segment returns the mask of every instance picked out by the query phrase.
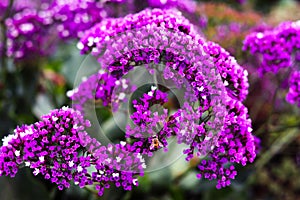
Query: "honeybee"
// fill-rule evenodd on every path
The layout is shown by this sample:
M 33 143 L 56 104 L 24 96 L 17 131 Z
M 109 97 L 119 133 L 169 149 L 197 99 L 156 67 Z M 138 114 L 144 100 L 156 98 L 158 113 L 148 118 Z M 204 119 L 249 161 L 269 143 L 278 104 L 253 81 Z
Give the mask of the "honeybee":
M 163 147 L 163 145 L 159 140 L 157 136 L 158 135 L 154 135 L 152 138 L 151 144 L 149 148 L 151 150 L 149 151 L 154 151 L 158 150 L 158 149 Z

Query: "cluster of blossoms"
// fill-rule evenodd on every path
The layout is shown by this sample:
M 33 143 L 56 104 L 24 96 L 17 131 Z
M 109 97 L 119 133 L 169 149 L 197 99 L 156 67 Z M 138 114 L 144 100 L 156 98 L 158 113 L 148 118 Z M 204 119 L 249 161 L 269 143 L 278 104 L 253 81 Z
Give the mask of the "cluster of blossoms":
M 133 122 L 132 126 L 128 125 L 126 128 L 125 138 L 130 138 L 135 140 L 132 144 L 132 151 L 139 152 L 143 154 L 147 154 L 149 156 L 153 156 L 152 151 L 156 150 L 159 148 L 167 146 L 166 136 L 163 134 L 166 134 L 165 130 L 159 130 L 165 127 L 168 116 L 168 109 L 164 109 L 160 112 L 156 110 L 151 112 L 151 107 L 157 105 L 162 105 L 168 101 L 168 94 L 159 90 L 156 86 L 152 86 L 150 91 L 137 100 L 133 100 L 132 104 L 135 110 L 130 117 Z M 155 147 L 152 140 L 157 137 L 158 146 Z
M 192 13 L 195 11 L 196 7 L 196 2 L 191 0 L 148 0 L 148 3 L 149 7 L 156 8 L 170 8 L 175 7 L 180 10 L 183 11 L 190 13 Z
M 289 91 L 286 97 L 287 101 L 291 103 L 292 104 L 296 104 L 299 108 L 300 106 L 300 71 L 296 71 L 292 73 L 289 80 Z
M 285 22 L 281 24 L 273 29 L 260 32 L 254 32 L 247 36 L 244 42 L 243 50 L 250 50 L 250 54 L 260 54 L 262 58 L 261 61 L 261 65 L 258 71 L 262 74 L 268 72 L 277 73 L 279 69 L 283 68 L 292 67 L 298 65 L 300 60 L 299 54 L 300 44 L 300 20 L 295 22 Z
M 46 1 L 42 0 L 38 1 L 30 1 L 20 0 L 14 1 L 11 8 L 9 8 L 9 0 L 0 1 L 0 8 L 1 14 L 5 12 L 6 9 L 10 9 L 8 13 L 9 15 L 7 19 L 2 19 L 6 21 L 8 42 L 7 46 L 7 56 L 16 59 L 14 60 L 28 59 L 28 55 L 40 55 L 44 56 L 53 52 L 52 46 L 55 47 L 58 41 L 58 37 L 63 40 L 70 39 L 77 39 L 83 36 L 84 31 L 90 28 L 97 23 L 101 22 L 105 18 L 120 16 L 143 9 L 148 6 L 169 8 L 172 7 L 177 7 L 183 10 L 192 10 L 191 5 L 195 6 L 195 2 L 188 0 L 184 2 L 174 0 L 156 3 L 160 1 L 151 1 L 147 2 L 140 8 L 131 1 L 129 0 L 122 1 L 116 0 L 108 0 L 104 1 L 94 0 L 60 0 Z M 132 8 L 121 12 L 124 7 L 128 7 Z M 4 16 L 0 16 L 0 19 Z
M 53 13 L 53 18 L 58 25 L 57 28 L 60 37 L 65 38 L 76 38 L 82 36 L 83 31 L 93 26 L 97 22 L 101 21 L 104 18 L 108 16 L 108 15 L 104 7 L 104 3 L 100 1 L 92 0 L 55 0 L 51 5 L 50 11 Z
M 134 15 L 129 15 L 123 18 L 111 19 L 105 20 L 96 25 L 85 33 L 78 45 L 78 46 L 82 53 L 86 53 L 91 51 L 93 55 L 97 56 L 104 51 L 103 49 L 107 46 L 108 40 L 112 37 L 114 41 L 116 37 L 121 38 L 121 36 L 115 36 L 123 32 L 128 32 L 127 41 L 129 37 L 134 37 L 133 32 L 128 30 L 136 30 L 136 37 L 143 38 L 150 37 L 148 38 L 154 41 L 147 40 L 135 41 L 137 42 L 123 45 L 123 41 L 114 46 L 112 50 L 106 49 L 105 56 L 102 56 L 108 61 L 105 64 L 109 65 L 113 59 L 114 52 L 124 51 L 123 47 L 127 50 L 127 46 L 141 44 L 141 49 L 151 45 L 157 46 L 162 49 L 167 47 L 158 44 L 155 37 L 159 37 L 160 32 L 157 35 L 148 33 L 147 30 L 143 34 L 142 28 L 152 29 L 158 26 L 159 28 L 164 28 L 169 31 L 183 33 L 195 38 L 196 32 L 191 24 L 182 16 L 180 12 L 171 10 L 163 10 L 155 9 L 153 10 L 146 10 Z M 215 65 L 219 70 L 225 85 L 231 93 L 233 93 L 239 100 L 243 101 L 248 93 L 247 71 L 240 66 L 232 56 L 224 49 L 217 44 L 210 42 L 204 42 L 202 38 L 197 34 L 199 42 L 203 46 L 203 50 L 212 58 Z M 127 72 L 130 69 L 130 64 L 132 64 L 128 58 L 132 56 L 128 53 L 126 56 L 121 58 L 120 63 L 128 66 Z M 166 58 L 173 62 L 170 65 L 174 63 L 181 62 L 182 58 L 178 59 L 178 61 L 174 60 L 176 56 L 166 55 Z M 192 38 L 188 37 L 182 37 L 182 45 L 186 44 Z M 147 62 L 154 60 L 155 52 L 147 60 Z M 141 63 L 144 58 L 140 58 L 137 63 Z M 140 54 L 143 54 L 139 50 L 135 50 Z
M 42 46 L 49 51 L 48 44 L 52 30 L 63 39 L 81 38 L 77 46 L 83 54 L 91 53 L 96 56 L 103 69 L 87 78 L 75 89 L 67 94 L 73 102 L 74 109 L 62 108 L 42 117 L 41 121 L 31 125 L 25 125 L 16 129 L 14 134 L 6 137 L 0 150 L 0 175 L 4 175 L 14 177 L 20 167 L 24 165 L 33 169 L 34 176 L 40 174 L 45 178 L 58 185 L 59 189 L 69 188 L 71 180 L 81 187 L 94 185 L 100 196 L 112 183 L 127 190 L 138 184 L 135 176 L 141 176 L 145 167 L 143 155 L 153 156 L 154 152 L 162 148 L 167 152 L 168 138 L 175 137 L 179 144 L 184 143 L 188 147 L 183 151 L 188 161 L 195 156 L 204 160 L 198 165 L 199 173 L 198 178 L 214 179 L 218 181 L 217 188 L 228 186 L 237 173 L 234 167 L 235 163 L 245 165 L 256 157 L 255 138 L 251 133 L 251 124 L 246 107 L 242 103 L 248 93 L 248 84 L 247 73 L 228 52 L 217 44 L 205 40 L 179 11 L 170 9 L 147 9 L 135 14 L 130 14 L 120 18 L 106 18 L 117 15 L 109 9 L 120 3 L 129 3 L 133 1 L 117 1 L 77 0 L 73 1 L 53 0 L 52 2 L 24 8 L 6 20 L 8 29 L 7 33 L 8 55 L 17 59 L 26 58 L 28 52 L 44 55 L 48 54 L 37 47 Z M 125 137 L 128 142 L 105 146 L 90 137 L 85 130 L 90 124 L 85 118 L 85 109 L 88 104 L 100 103 L 104 106 L 111 106 L 113 112 L 117 111 L 122 103 L 130 101 L 126 95 L 133 93 L 136 87 L 123 77 L 132 70 L 141 66 L 148 70 L 154 77 L 169 83 L 174 83 L 177 89 L 183 91 L 181 106 L 177 111 L 171 112 L 165 108 L 160 111 L 152 110 L 167 103 L 172 95 L 158 84 L 153 84 L 150 90 L 131 102 L 134 112 L 129 115 L 133 124 L 126 127 Z M 194 4 L 188 5 L 189 0 L 183 1 L 173 0 L 161 1 L 147 0 L 147 6 L 169 8 L 174 6 L 190 12 L 194 11 Z M 295 86 L 290 92 L 290 99 L 295 99 L 295 93 L 298 89 L 297 81 L 298 75 L 290 81 Z
M 109 183 L 113 183 L 118 187 L 122 187 L 126 190 L 130 190 L 133 185 L 137 185 L 137 180 L 134 176 L 143 174 L 143 169 L 145 166 L 143 158 L 138 154 L 129 153 L 128 148 L 124 143 L 113 145 L 103 146 L 97 140 L 93 139 L 85 132 L 85 128 L 90 126 L 90 122 L 84 119 L 80 112 L 64 106 L 62 109 L 54 110 L 48 115 L 42 116 L 42 120 L 31 125 L 24 125 L 15 129 L 14 134 L 6 136 L 3 140 L 3 144 L 0 150 L 0 176 L 4 175 L 14 177 L 20 167 L 24 166 L 34 169 L 33 174 L 36 175 L 41 174 L 45 179 L 49 179 L 53 183 L 57 184 L 60 190 L 70 187 L 70 182 L 72 181 L 82 187 L 90 185 L 95 185 L 96 191 L 97 189 L 102 196 L 104 188 L 110 187 Z
M 94 102 L 101 101 L 102 106 L 112 106 L 115 113 L 118 109 L 118 103 L 121 101 L 126 101 L 126 95 L 131 93 L 136 89 L 130 85 L 128 80 L 124 79 L 118 80 L 114 77 L 102 70 L 101 70 L 95 74 L 94 74 L 87 78 L 85 77 L 83 78 L 81 83 L 78 88 L 68 91 L 67 96 L 71 99 L 73 103 L 72 107 L 77 110 L 84 114 L 85 112 L 85 108 L 88 106 L 92 107 L 96 103 Z
M 218 44 L 212 42 L 208 42 L 206 46 L 207 52 L 213 57 L 214 63 L 222 77 L 225 86 L 226 86 L 228 94 L 235 98 L 236 98 L 241 101 L 245 100 L 246 96 L 247 96 L 248 92 L 249 85 L 247 75 L 248 77 L 248 72 L 242 67 L 238 64 L 235 58 L 231 56 L 229 52 L 228 52 Z
M 184 143 L 190 146 L 183 152 L 189 161 L 193 156 L 206 157 L 206 161 L 202 162 L 199 166 L 200 173 L 198 177 L 218 180 L 218 188 L 227 186 L 236 175 L 233 164 L 236 163 L 244 165 L 248 162 L 253 162 L 256 154 L 255 149 L 255 138 L 251 133 L 251 124 L 246 109 L 241 102 L 245 99 L 248 91 L 247 71 L 240 66 L 232 56 L 217 44 L 206 41 L 196 33 L 193 27 L 178 11 L 155 9 L 151 10 L 145 10 L 139 13 L 121 18 L 103 20 L 85 33 L 77 47 L 84 53 L 91 52 L 112 77 L 120 79 L 134 68 L 142 66 L 149 70 L 150 74 L 161 74 L 162 78 L 173 81 L 179 90 L 185 88 L 187 93 L 194 93 L 194 97 L 184 102 L 182 108 L 168 117 L 167 108 L 159 115 L 151 110 L 152 105 L 162 105 L 167 102 L 167 93 L 161 91 L 160 87 L 154 87 L 140 98 L 132 102 L 135 110 L 130 117 L 135 126 L 128 126 L 125 135 L 131 142 L 131 151 L 152 156 L 153 152 L 163 147 L 167 150 L 167 138 L 173 136 L 177 138 L 178 143 Z M 189 103 L 199 101 L 199 106 L 195 108 Z M 81 90 L 85 91 L 84 86 L 76 91 L 80 96 Z M 159 69 L 162 64 L 164 69 Z M 104 88 L 106 83 L 102 83 Z
M 7 32 L 7 56 L 13 57 L 17 60 L 26 58 L 29 59 L 38 54 L 43 55 L 47 55 L 51 48 L 53 42 L 48 34 L 49 29 L 52 23 L 52 18 L 48 14 L 50 13 L 40 11 L 40 13 L 33 9 L 27 9 L 27 8 L 14 15 L 14 17 L 6 20 Z
M 173 10 L 164 10 L 156 9 L 152 10 L 146 9 L 137 14 L 131 14 L 126 16 L 122 18 L 116 18 L 106 19 L 96 25 L 90 29 L 86 31 L 77 46 L 81 51 L 83 53 L 93 52 L 91 53 L 96 56 L 100 54 L 105 46 L 103 46 L 109 39 L 117 36 L 117 35 L 127 31 L 137 29 L 155 24 L 155 25 L 159 24 L 159 26 L 164 27 L 170 30 L 179 31 L 188 34 L 195 34 L 195 31 L 191 29 L 191 25 L 189 21 L 182 16 L 179 11 Z
M 15 59 L 16 60 L 32 58 L 30 56 L 40 55 L 44 56 L 49 54 L 54 51 L 51 47 L 56 45 L 58 40 L 57 35 L 63 38 L 76 38 L 86 29 L 90 28 L 95 23 L 100 21 L 106 14 L 100 11 L 103 11 L 104 3 L 92 0 L 86 0 L 66 1 L 60 0 L 46 1 L 42 0 L 38 1 L 30 1 L 18 0 L 13 2 L 12 7 L 9 7 L 9 1 L 0 2 L 0 9 L 10 9 L 8 12 L 8 18 L 4 19 L 7 27 L 7 31 L 6 35 L 7 39 L 7 56 Z
M 221 188 L 230 185 L 230 179 L 234 179 L 237 173 L 233 164 L 236 163 L 243 164 L 241 165 L 245 166 L 247 162 L 253 162 L 256 156 L 255 139 L 251 133 L 252 130 L 247 108 L 239 101 L 228 98 L 226 104 L 228 112 L 225 121 L 224 128 L 218 140 L 218 146 L 215 147 L 208 159 L 203 160 L 198 167 L 200 172 L 196 177 L 202 177 L 210 180 L 214 179 L 218 180 L 217 188 Z
M 268 29 L 264 31 L 260 32 L 254 32 L 247 36 L 244 42 L 243 50 L 249 50 L 252 55 L 258 54 L 261 58 L 261 64 L 258 70 L 261 76 L 262 75 L 267 72 L 279 73 L 277 72 L 283 68 L 291 68 L 293 74 L 290 78 L 291 87 L 287 99 L 291 103 L 295 103 L 299 106 L 299 99 L 297 99 L 297 90 L 293 81 L 293 80 L 297 80 L 297 75 L 300 70 L 299 65 L 300 67 L 300 21 L 295 22 L 285 22 L 279 25 L 273 29 Z

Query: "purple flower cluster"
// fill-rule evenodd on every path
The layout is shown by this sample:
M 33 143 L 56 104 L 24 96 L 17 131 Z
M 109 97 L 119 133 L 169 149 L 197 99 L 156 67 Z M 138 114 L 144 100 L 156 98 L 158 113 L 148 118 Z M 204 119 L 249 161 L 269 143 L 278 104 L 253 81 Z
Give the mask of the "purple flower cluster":
M 103 18 L 107 17 L 107 12 L 105 11 L 103 3 L 101 1 L 91 0 L 73 0 L 69 1 L 63 0 L 55 0 L 51 5 L 51 11 L 53 14 L 53 18 L 58 25 L 57 28 L 60 37 L 65 38 L 76 38 L 82 36 L 83 32 L 87 29 L 93 26 L 96 22 L 100 22 Z
M 167 138 L 173 136 L 177 138 L 178 143 L 184 143 L 190 146 L 184 151 L 189 161 L 193 156 L 206 157 L 207 161 L 203 161 L 199 166 L 201 177 L 218 180 L 218 188 L 227 186 L 236 175 L 233 164 L 238 163 L 244 165 L 248 162 L 253 162 L 255 155 L 255 139 L 251 132 L 251 123 L 248 117 L 247 110 L 242 103 L 248 93 L 247 71 L 240 66 L 232 56 L 217 44 L 206 41 L 194 31 L 193 27 L 178 11 L 153 9 L 154 10 L 145 10 L 139 13 L 121 18 L 104 20 L 86 32 L 78 44 L 78 48 L 84 53 L 92 52 L 93 55 L 98 56 L 98 60 L 107 71 L 115 78 L 119 79 L 133 69 L 143 65 L 151 74 L 157 73 L 162 75 L 164 79 L 174 81 L 177 88 L 186 88 L 185 95 L 193 92 L 194 98 L 186 98 L 192 102 L 199 101 L 199 106 L 195 108 L 187 101 L 183 103 L 183 107 L 169 117 L 166 109 L 159 115 L 151 111 L 151 105 L 162 105 L 167 102 L 167 94 L 153 86 L 150 91 L 139 99 L 133 101 L 133 105 L 136 110 L 131 116 L 134 126 L 128 126 L 125 135 L 132 141 L 131 150 L 136 153 L 140 153 L 152 156 L 153 152 L 163 147 L 167 149 Z M 162 64 L 164 69 L 157 67 Z M 227 168 L 228 163 L 231 167 Z M 225 105 L 224 109 L 221 104 Z
M 72 181 L 82 187 L 94 184 L 100 195 L 102 195 L 104 189 L 109 187 L 112 182 L 118 187 L 122 187 L 126 190 L 130 190 L 133 185 L 137 185 L 137 180 L 134 176 L 143 174 L 143 168 L 145 168 L 144 161 L 140 154 L 133 154 L 128 151 L 128 147 L 123 143 L 115 145 L 102 146 L 97 140 L 93 139 L 85 132 L 85 128 L 90 126 L 90 122 L 82 117 L 81 112 L 65 107 L 59 110 L 54 110 L 48 115 L 42 116 L 42 120 L 31 125 L 26 125 L 16 128 L 14 134 L 6 136 L 3 140 L 3 144 L 0 150 L 0 176 L 4 175 L 14 177 L 20 167 L 24 165 L 34 170 L 32 174 L 36 175 L 41 174 L 45 179 L 49 179 L 53 183 L 57 184 L 60 190 L 70 187 L 70 182 Z
M 300 44 L 300 20 L 295 22 L 285 22 L 281 24 L 273 29 L 260 32 L 255 32 L 248 35 L 244 41 L 244 45 L 243 50 L 250 50 L 250 54 L 259 54 L 261 57 L 261 65 L 259 68 L 260 75 L 264 73 L 269 72 L 277 73 L 279 69 L 283 68 L 292 67 L 298 63 L 299 66 L 299 58 L 295 55 L 299 54 Z
M 286 99 L 289 103 L 294 104 L 296 104 L 299 108 L 300 106 L 300 71 L 294 71 L 291 75 L 289 79 L 289 91 L 286 97 Z
M 251 125 L 251 121 L 248 116 L 248 111 L 246 107 L 239 101 L 228 98 L 226 103 L 228 112 L 228 114 L 225 121 L 224 128 L 218 140 L 218 146 L 216 146 L 210 155 L 197 166 L 200 172 L 197 176 L 199 178 L 205 178 L 210 180 L 214 179 L 218 180 L 217 188 L 221 188 L 230 185 L 230 179 L 234 179 L 237 173 L 233 164 L 236 163 L 241 164 L 245 166 L 247 162 L 253 162 L 256 156 L 255 141 L 255 137 L 251 133 L 252 130 Z
M 45 3 L 45 0 L 34 0 L 30 1 L 22 0 L 14 0 L 11 9 L 10 7 L 10 11 L 9 15 L 12 11 L 14 13 L 22 11 L 23 9 L 30 8 L 37 8 L 43 3 Z M 4 13 L 5 13 L 6 9 L 9 9 L 10 0 L 2 0 L 0 3 L 0 19 L 2 18 Z
M 116 37 L 120 39 L 122 37 L 116 36 L 118 33 L 127 32 L 131 34 L 130 30 L 135 30 L 141 34 L 135 37 L 144 38 L 148 37 L 153 41 L 141 40 L 140 43 L 136 42 L 136 49 L 139 44 L 141 49 L 153 45 L 157 45 L 155 39 L 155 34 L 149 33 L 146 29 L 145 33 L 141 33 L 144 27 L 148 27 L 152 29 L 152 27 L 159 26 L 159 30 L 162 27 L 169 31 L 182 32 L 195 38 L 196 33 L 193 27 L 186 19 L 181 16 L 180 12 L 171 10 L 163 10 L 155 9 L 153 10 L 146 10 L 134 15 L 129 15 L 125 18 L 111 19 L 105 20 L 96 25 L 85 33 L 85 35 L 78 44 L 79 49 L 81 49 L 83 54 L 91 50 L 93 55 L 99 55 L 99 53 L 105 51 L 105 47 L 110 39 L 114 41 Z M 248 93 L 248 88 L 247 71 L 241 67 L 229 53 L 217 44 L 210 42 L 206 42 L 201 38 L 197 38 L 203 47 L 205 52 L 209 54 L 212 58 L 221 75 L 225 85 L 231 95 L 240 100 L 243 101 Z M 106 50 L 107 53 L 105 57 L 108 60 L 107 65 L 113 59 L 108 50 Z M 119 44 L 111 51 L 120 51 L 124 46 L 124 44 Z M 183 39 L 183 44 L 192 39 L 188 37 Z M 123 57 L 122 61 L 128 65 L 131 63 Z M 128 35 L 125 40 L 134 36 Z M 164 46 L 160 45 L 161 50 L 166 47 Z M 130 43 L 125 45 L 133 45 L 131 41 Z
M 85 113 L 85 108 L 88 106 L 94 106 L 95 102 L 100 101 L 103 106 L 112 106 L 114 112 L 118 110 L 119 102 L 122 101 L 126 101 L 125 94 L 129 94 L 134 91 L 134 87 L 130 86 L 129 81 L 124 79 L 118 80 L 109 74 L 102 70 L 101 69 L 98 73 L 94 74 L 87 78 L 83 78 L 81 84 L 76 88 L 70 91 L 68 91 L 67 96 L 71 99 L 73 104 L 72 107 L 82 113 Z
M 250 49 L 251 54 L 259 54 L 262 58 L 261 65 L 259 71 L 262 76 L 263 73 L 270 72 L 276 73 L 282 68 L 286 68 L 290 67 L 292 71 L 292 74 L 290 78 L 290 88 L 286 98 L 288 102 L 292 104 L 297 104 L 300 108 L 299 99 L 299 89 L 298 83 L 299 79 L 300 53 L 300 20 L 295 22 L 285 22 L 281 24 L 273 29 L 268 29 L 264 31 L 260 32 L 255 32 L 247 36 L 244 42 L 244 50 Z
M 33 10 L 35 9 L 24 9 L 24 10 L 15 14 L 13 18 L 9 18 L 6 20 L 7 32 L 7 56 L 15 58 L 17 60 L 27 58 L 25 59 L 35 58 L 35 55 L 47 55 L 51 50 L 52 45 L 53 42 L 48 34 L 49 28 L 52 22 L 52 19 L 48 12 Z
M 157 150 L 162 147 L 166 147 L 167 143 L 166 138 L 170 136 L 165 130 L 166 122 L 165 120 L 168 116 L 168 109 L 164 109 L 159 113 L 157 110 L 151 111 L 151 107 L 157 105 L 162 105 L 168 101 L 168 94 L 159 90 L 156 86 L 152 86 L 150 91 L 137 100 L 133 100 L 132 104 L 135 110 L 135 112 L 131 114 L 130 118 L 132 119 L 134 125 L 128 125 L 126 128 L 126 132 L 125 137 L 128 138 L 135 139 L 131 146 L 131 150 L 139 153 L 146 154 L 149 156 L 153 156 L 152 151 Z M 152 146 L 153 138 L 157 136 L 158 143 L 162 143 L 156 147 Z
M 67 1 L 63 0 L 43 1 L 30 1 L 18 0 L 13 2 L 13 5 L 10 11 L 7 19 L 2 19 L 6 21 L 8 42 L 7 46 L 7 56 L 16 59 L 14 60 L 29 59 L 36 55 L 46 56 L 53 51 L 52 47 L 56 45 L 58 40 L 57 36 L 63 39 L 75 39 L 83 35 L 84 31 L 100 21 L 104 18 L 109 16 L 105 7 L 108 2 L 116 5 L 120 4 L 113 1 L 107 1 L 103 2 L 95 0 L 83 0 Z M 6 0 L 4 2 L 0 2 L 0 10 L 4 10 L 1 14 L 8 8 L 9 2 Z
M 113 16 L 127 15 L 130 12 L 134 12 L 139 9 L 137 5 L 133 5 L 131 1 L 120 1 L 112 0 L 101 2 L 103 1 L 91 0 L 81 0 L 67 1 L 63 0 L 43 1 L 30 1 L 18 0 L 13 2 L 13 7 L 9 13 L 10 15 L 7 20 L 7 30 L 8 46 L 7 55 L 17 60 L 23 59 L 27 59 L 35 55 L 40 55 L 44 56 L 49 54 L 54 51 L 51 47 L 56 46 L 58 40 L 57 35 L 63 40 L 70 39 L 76 39 L 85 35 L 84 32 L 95 24 L 100 22 L 105 18 Z M 193 1 L 188 0 L 183 2 L 172 0 L 158 5 L 156 1 L 150 1 L 145 4 L 148 6 L 169 8 L 176 7 L 189 11 L 194 10 L 195 4 Z M 0 1 L 0 11 L 5 11 L 9 4 L 9 0 Z M 121 10 L 123 6 L 131 7 L 131 9 L 121 12 L 125 14 L 116 13 L 116 10 Z M 112 29 L 116 29 L 119 25 L 117 22 Z M 38 45 L 33 45 L 36 41 Z
M 148 3 L 149 7 L 158 8 L 172 8 L 174 7 L 180 10 L 181 11 L 185 11 L 189 13 L 191 13 L 195 12 L 196 6 L 196 2 L 192 0 L 148 0 Z
M 86 31 L 77 46 L 83 54 L 91 51 L 94 55 L 98 55 L 104 47 L 102 45 L 112 37 L 114 37 L 119 34 L 127 31 L 153 25 L 157 26 L 159 23 L 159 26 L 164 27 L 171 30 L 183 32 L 183 33 L 192 35 L 196 33 L 192 28 L 192 27 L 188 20 L 183 17 L 179 11 L 173 10 L 165 10 L 155 9 L 151 10 L 147 9 L 135 14 L 130 14 L 122 18 L 118 18 L 106 19 L 96 25 L 90 29 Z
M 16 174 L 18 166 L 22 163 L 31 168 L 35 169 L 34 174 L 36 175 L 40 173 L 47 179 L 51 178 L 51 181 L 56 183 L 59 185 L 65 183 L 65 181 L 61 182 L 64 177 L 68 177 L 71 173 L 75 164 L 78 164 L 78 151 L 81 147 L 80 140 L 80 135 L 84 133 L 84 129 L 89 126 L 89 122 L 84 120 L 80 115 L 80 113 L 65 107 L 60 110 L 54 110 L 48 115 L 42 116 L 42 120 L 34 124 L 21 126 L 15 129 L 14 134 L 10 135 L 3 139 L 3 145 L 1 148 L 1 175 L 3 174 L 13 176 Z M 8 167 L 16 161 L 14 168 Z M 60 165 L 64 162 L 64 166 Z
M 247 70 L 246 70 L 238 64 L 235 58 L 231 56 L 229 52 L 228 52 L 219 45 L 215 43 L 209 41 L 205 47 L 206 52 L 210 54 L 213 58 L 215 65 L 219 71 L 223 80 L 225 86 L 226 86 L 228 94 L 232 97 L 237 99 L 241 101 L 245 100 L 246 97 L 248 93 L 249 84 L 248 81 L 248 74 Z

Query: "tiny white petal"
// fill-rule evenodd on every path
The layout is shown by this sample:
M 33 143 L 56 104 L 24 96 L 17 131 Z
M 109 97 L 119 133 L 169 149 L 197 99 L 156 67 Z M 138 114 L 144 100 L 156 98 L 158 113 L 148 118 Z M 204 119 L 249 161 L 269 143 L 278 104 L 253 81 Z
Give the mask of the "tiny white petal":
M 19 157 L 20 155 L 20 150 L 17 150 L 14 152 L 15 156 Z
M 126 142 L 124 141 L 120 141 L 121 146 L 123 146 L 123 148 L 126 144 Z
M 117 163 L 118 162 L 122 161 L 121 160 L 121 159 L 118 155 L 116 158 Z
M 107 149 L 109 152 L 112 152 L 113 148 L 110 144 Z
M 77 48 L 80 50 L 82 50 L 84 47 L 83 43 L 79 42 L 77 44 Z
M 68 110 L 68 106 L 63 106 L 62 109 L 63 111 L 67 111 Z
M 103 74 L 105 73 L 105 70 L 101 69 L 100 69 L 98 73 L 102 75 Z
M 128 84 L 124 84 L 122 85 L 123 89 L 127 89 L 128 88 Z
M 67 91 L 66 95 L 68 96 L 66 97 L 70 97 L 73 96 L 74 92 L 73 90 L 69 90 L 70 91 Z
M 78 172 L 82 172 L 83 170 L 84 169 L 80 166 L 78 166 L 77 169 Z
M 84 82 L 88 79 L 86 78 L 88 77 L 84 76 L 81 78 L 82 82 Z
M 229 85 L 228 81 L 225 80 L 224 82 L 224 86 L 228 86 Z
M 69 167 L 73 167 L 74 166 L 74 162 L 73 161 L 69 161 Z
M 262 37 L 263 39 L 264 34 L 260 32 L 256 34 L 257 38 L 261 39 Z
M 2 147 L 3 146 L 8 146 L 10 141 L 11 141 L 11 140 L 16 138 L 16 136 L 12 134 L 11 134 L 7 136 L 6 136 L 2 139 L 3 143 Z
M 78 125 L 76 124 L 74 124 L 73 129 L 75 129 L 75 131 L 78 127 Z
M 115 177 L 119 177 L 119 173 L 113 173 L 112 175 L 115 179 Z
M 44 162 L 45 160 L 44 161 L 44 156 L 40 156 L 39 158 L 40 162 Z
M 138 184 L 138 180 L 137 179 L 133 179 L 132 181 L 133 185 L 137 186 L 136 185 Z
M 34 172 L 33 173 L 35 176 L 38 175 L 40 171 L 38 170 L 40 169 L 35 168 Z
M 122 100 L 124 99 L 126 95 L 124 94 L 126 93 L 120 93 L 119 95 L 119 99 Z
M 108 163 L 111 163 L 111 158 L 108 158 L 104 160 Z
M 153 91 L 157 89 L 157 87 L 155 86 L 151 86 L 151 90 Z

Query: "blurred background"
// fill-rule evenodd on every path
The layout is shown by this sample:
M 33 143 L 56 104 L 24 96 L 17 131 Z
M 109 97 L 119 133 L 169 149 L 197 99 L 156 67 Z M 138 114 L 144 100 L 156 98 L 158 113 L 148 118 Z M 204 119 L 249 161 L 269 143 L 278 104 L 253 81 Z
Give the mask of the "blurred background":
M 121 199 L 125 200 L 134 199 L 146 199 L 150 200 L 161 199 L 165 200 L 202 199 L 206 200 L 215 199 L 286 199 L 295 200 L 300 199 L 300 123 L 299 108 L 295 105 L 288 104 L 284 98 L 287 92 L 286 79 L 286 74 L 284 70 L 275 75 L 267 72 L 262 78 L 257 74 L 258 58 L 252 56 L 247 52 L 242 51 L 243 41 L 246 35 L 252 31 L 275 26 L 284 21 L 291 21 L 300 20 L 300 1 L 290 0 L 238 0 L 222 0 L 218 1 L 197 1 L 196 8 L 192 13 L 182 9 L 183 14 L 197 27 L 207 39 L 217 42 L 228 51 L 237 59 L 238 63 L 248 70 L 250 87 L 248 97 L 245 102 L 252 121 L 254 135 L 260 138 L 260 150 L 255 162 L 244 167 L 236 166 L 239 174 L 229 187 L 217 190 L 214 182 L 196 179 L 196 172 L 197 160 L 192 160 L 188 163 L 181 157 L 171 165 L 160 170 L 148 173 L 139 178 L 140 185 L 131 191 L 125 191 L 112 187 L 105 192 L 103 197 L 99 197 L 91 191 L 73 186 L 68 190 L 59 191 L 56 186 L 38 176 L 33 176 L 31 170 L 23 168 L 14 179 L 6 177 L 0 177 L 0 199 L 5 200 L 66 199 Z M 0 8 L 1 35 L 0 108 L 0 134 L 1 138 L 11 133 L 17 125 L 34 123 L 41 115 L 47 113 L 52 109 L 59 108 L 65 105 L 71 105 L 71 101 L 66 95 L 67 91 L 73 89 L 77 71 L 85 58 L 76 47 L 77 39 L 64 40 L 52 35 L 42 41 L 37 37 L 32 40 L 36 46 L 43 45 L 45 54 L 26 53 L 32 54 L 30 59 L 18 59 L 5 54 L 2 47 L 7 41 L 6 33 L 10 29 L 3 21 L 14 13 Z M 124 16 L 125 6 L 112 7 L 116 16 Z M 110 115 L 101 110 L 97 113 L 109 124 Z M 141 1 L 131 1 L 132 5 L 143 6 Z M 114 131 L 116 140 L 118 140 L 118 132 Z M 41 27 L 39 34 L 43 34 Z M 27 1 L 31 3 L 36 1 Z

